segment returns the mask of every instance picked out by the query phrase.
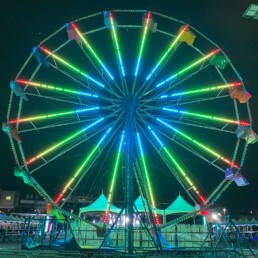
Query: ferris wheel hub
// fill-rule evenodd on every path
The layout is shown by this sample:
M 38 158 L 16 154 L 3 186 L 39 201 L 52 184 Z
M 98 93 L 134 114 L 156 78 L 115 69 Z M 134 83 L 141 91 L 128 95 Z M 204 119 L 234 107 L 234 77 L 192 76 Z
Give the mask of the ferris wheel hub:
M 131 112 L 129 113 L 133 115 L 137 109 L 138 109 L 140 105 L 138 97 L 135 96 L 131 94 L 124 96 L 121 102 L 121 106 L 123 107 L 126 112 L 126 113 Z

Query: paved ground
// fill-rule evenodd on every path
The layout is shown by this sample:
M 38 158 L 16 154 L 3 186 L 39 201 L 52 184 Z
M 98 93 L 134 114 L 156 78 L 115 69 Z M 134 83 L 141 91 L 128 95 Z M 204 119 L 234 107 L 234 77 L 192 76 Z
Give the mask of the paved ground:
M 17 242 L 0 242 L 0 252 L 2 251 L 11 250 L 9 251 L 14 250 L 21 250 L 21 244 Z M 247 249 L 245 249 L 243 250 L 245 255 L 247 256 L 245 257 L 254 257 L 253 255 L 251 255 L 250 251 Z M 254 249 L 253 247 L 253 251 L 255 255 L 256 258 L 257 256 L 258 258 L 258 249 L 256 246 Z M 21 252 L 25 252 L 27 251 L 23 251 Z M 2 257 L 1 255 L 0 253 L 0 257 Z M 12 257 L 14 257 L 13 255 Z
M 14 249 L 21 249 L 21 243 L 15 242 L 5 242 L 7 243 L 0 242 L 0 250 L 2 250 L 9 249 L 7 250 Z

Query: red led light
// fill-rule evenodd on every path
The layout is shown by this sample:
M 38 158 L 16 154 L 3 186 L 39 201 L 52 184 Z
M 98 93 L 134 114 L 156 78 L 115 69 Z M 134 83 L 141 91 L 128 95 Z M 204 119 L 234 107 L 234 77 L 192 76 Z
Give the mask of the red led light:
M 37 159 L 35 158 L 33 158 L 27 161 L 26 162 L 25 164 L 27 165 L 31 163 Z
M 233 85 L 231 86 L 241 86 L 243 84 L 240 82 L 236 82 L 231 84 Z
M 106 223 L 107 221 L 107 213 L 105 213 L 103 218 L 103 222 Z
M 213 51 L 212 54 L 212 55 L 217 53 L 221 50 L 219 49 L 217 49 Z
M 19 80 L 15 80 L 19 83 L 24 84 L 28 84 L 30 82 L 26 80 L 17 79 Z
M 210 214 L 209 210 L 204 210 L 200 212 L 200 214 L 206 216 Z
M 201 195 L 199 197 L 202 203 L 202 204 L 206 203 L 206 199 Z
M 72 26 L 75 30 L 77 28 L 74 23 L 71 23 Z
M 51 52 L 44 47 L 41 46 L 40 49 L 46 53 L 51 55 Z
M 245 126 L 249 126 L 251 124 L 249 123 L 244 121 L 240 121 L 240 125 Z
M 55 201 L 55 203 L 58 203 L 60 200 L 62 196 L 62 194 L 59 194 Z
M 185 32 L 187 30 L 189 26 L 187 25 L 185 25 L 183 29 Z

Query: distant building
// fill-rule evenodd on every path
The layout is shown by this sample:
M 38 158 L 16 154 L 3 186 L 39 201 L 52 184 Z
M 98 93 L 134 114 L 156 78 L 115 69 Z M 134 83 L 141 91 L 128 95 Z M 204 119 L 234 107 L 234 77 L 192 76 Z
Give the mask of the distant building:
M 6 212 L 11 212 L 15 211 L 15 210 L 18 206 L 19 205 L 20 193 L 19 191 L 11 191 L 1 190 L 0 195 L 0 207 L 1 211 Z
M 5 213 L 15 213 L 13 212 L 30 213 L 45 213 L 46 211 L 46 204 L 44 200 L 37 194 L 29 193 L 21 194 L 20 191 L 13 191 L 1 190 L 0 195 L 0 210 Z
M 26 194 L 21 194 L 21 199 L 20 197 L 19 205 L 16 210 L 16 212 L 29 213 L 46 213 L 46 203 L 38 194 L 32 193 L 24 193 Z
M 0 211 L 7 214 L 12 213 L 21 213 L 38 214 L 42 214 L 46 213 L 46 203 L 39 194 L 30 192 L 10 191 L 4 190 L 0 190 Z M 88 197 L 79 195 L 71 195 L 66 201 L 65 209 L 73 212 L 78 213 L 81 207 L 92 202 L 92 197 Z

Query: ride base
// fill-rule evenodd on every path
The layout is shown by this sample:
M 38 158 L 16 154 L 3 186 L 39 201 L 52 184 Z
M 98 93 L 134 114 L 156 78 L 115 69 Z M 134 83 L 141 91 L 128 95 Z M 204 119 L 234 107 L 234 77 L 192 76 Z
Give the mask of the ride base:
M 207 230 L 202 232 L 199 230 L 204 229 L 204 225 L 189 225 L 179 224 L 169 228 L 160 232 L 160 237 L 162 244 L 162 250 L 158 250 L 150 236 L 148 236 L 143 228 L 134 228 L 134 247 L 132 255 L 127 253 L 125 237 L 125 230 L 121 227 L 114 228 L 106 238 L 108 229 L 98 226 L 95 227 L 83 221 L 79 221 L 68 219 L 62 221 L 55 219 L 47 218 L 49 219 L 27 219 L 24 224 L 24 228 L 22 242 L 22 249 L 27 249 L 18 252 L 32 254 L 27 257 L 39 257 L 34 255 L 40 255 L 40 257 L 57 257 L 53 255 L 60 257 L 175 257 L 255 257 L 255 252 L 251 249 L 248 241 L 237 231 L 229 218 L 227 225 L 230 229 L 227 233 L 224 227 L 218 224 L 213 225 L 213 227 L 206 227 Z M 11 251 L 2 251 L 6 253 Z M 187 228 L 190 232 L 185 231 Z

